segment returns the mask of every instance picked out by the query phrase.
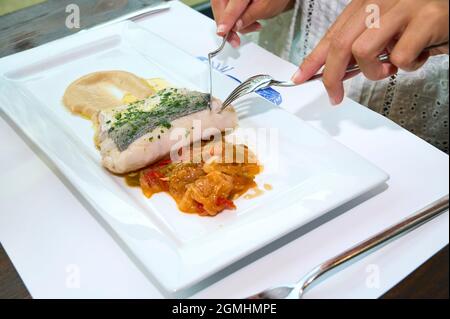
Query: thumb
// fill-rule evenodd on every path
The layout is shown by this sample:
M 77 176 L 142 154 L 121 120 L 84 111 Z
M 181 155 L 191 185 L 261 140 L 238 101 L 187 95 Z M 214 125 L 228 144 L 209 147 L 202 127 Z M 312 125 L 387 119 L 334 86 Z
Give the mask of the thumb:
M 230 0 L 226 7 L 224 12 L 220 18 L 218 22 L 218 26 L 217 33 L 221 36 L 225 36 L 235 26 L 236 22 L 244 12 L 247 8 L 251 1 L 252 0 Z

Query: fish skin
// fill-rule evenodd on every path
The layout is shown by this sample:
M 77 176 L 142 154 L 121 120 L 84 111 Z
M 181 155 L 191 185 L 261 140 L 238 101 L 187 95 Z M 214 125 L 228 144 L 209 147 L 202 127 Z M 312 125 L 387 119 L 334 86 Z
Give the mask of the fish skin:
M 192 131 L 194 124 L 200 121 L 201 125 L 201 135 L 194 134 L 190 134 L 186 144 L 196 142 L 200 139 L 210 137 L 211 128 L 217 129 L 223 132 L 228 129 L 234 129 L 238 124 L 238 118 L 234 108 L 230 106 L 222 112 L 220 112 L 222 104 L 219 100 L 214 99 L 210 110 L 209 105 L 209 95 L 197 92 L 188 91 L 183 89 L 182 92 L 196 94 L 207 102 L 205 105 L 198 106 L 198 110 L 194 107 L 187 113 L 180 112 L 176 114 L 189 114 L 182 116 L 177 116 L 177 118 L 170 122 L 171 128 L 167 129 L 159 126 L 152 130 L 151 128 L 154 124 L 146 126 L 141 132 L 136 132 L 129 144 L 128 141 L 124 140 L 128 145 L 121 150 L 110 132 L 114 119 L 115 114 L 124 112 L 130 105 L 126 105 L 99 112 L 96 117 L 97 127 L 97 131 L 96 142 L 102 157 L 102 165 L 110 171 L 117 174 L 124 174 L 138 170 L 156 162 L 165 157 L 171 152 L 171 148 L 181 141 L 171 139 L 171 133 L 176 129 L 183 129 L 187 131 Z M 155 107 L 159 103 L 146 103 L 141 106 L 143 111 L 147 111 Z
M 114 141 L 120 151 L 125 151 L 134 141 L 148 133 L 160 128 L 169 129 L 169 124 L 175 120 L 182 117 L 205 110 L 209 107 L 210 98 L 208 94 L 182 89 L 168 88 L 145 100 L 136 102 L 131 104 L 127 107 L 119 110 L 115 113 L 109 127 L 109 135 Z M 130 120 L 122 121 L 124 124 L 119 127 L 115 127 L 119 121 L 114 119 L 118 116 L 124 118 L 129 114 L 139 116 L 129 116 Z M 182 103 L 181 107 L 174 107 L 174 103 Z M 170 97 L 170 101 L 166 97 L 168 93 Z M 171 109 L 176 111 L 170 112 Z

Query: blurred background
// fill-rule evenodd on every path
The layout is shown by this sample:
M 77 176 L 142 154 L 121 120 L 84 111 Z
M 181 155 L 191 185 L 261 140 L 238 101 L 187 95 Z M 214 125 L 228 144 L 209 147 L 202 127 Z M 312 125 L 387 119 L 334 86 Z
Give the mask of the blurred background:
M 20 10 L 34 5 L 42 3 L 49 0 L 0 0 L 0 16 Z M 182 0 L 182 2 L 207 15 L 211 14 L 210 4 L 210 0 Z
M 167 1 L 159 0 L 0 0 L 0 57 L 6 56 L 11 54 L 35 47 L 79 31 L 83 29 L 89 28 L 141 9 L 160 4 Z M 64 27 L 67 16 L 66 7 L 71 4 L 78 4 L 81 14 L 80 29 L 70 29 Z M 212 14 L 209 0 L 181 0 L 186 4 L 192 7 L 202 13 L 211 17 Z
M 0 0 L 0 57 L 2 57 L 35 47 L 40 45 L 106 22 L 136 11 L 163 3 L 168 0 Z M 287 35 L 292 15 L 292 12 L 286 12 L 273 19 L 261 22 L 265 26 L 269 26 L 259 32 L 243 36 L 243 41 L 252 41 L 280 57 L 284 47 L 284 39 Z M 63 27 L 68 14 L 65 10 L 69 4 L 78 4 L 81 14 L 80 29 L 71 29 Z M 209 0 L 179 0 L 210 18 L 213 17 Z

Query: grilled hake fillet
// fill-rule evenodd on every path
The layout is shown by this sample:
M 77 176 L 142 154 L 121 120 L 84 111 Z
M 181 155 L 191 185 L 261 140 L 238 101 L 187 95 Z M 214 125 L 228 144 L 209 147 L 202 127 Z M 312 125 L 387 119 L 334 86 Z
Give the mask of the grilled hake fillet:
M 141 101 L 111 109 L 100 111 L 97 116 L 97 133 L 96 140 L 102 156 L 102 164 L 111 171 L 118 174 L 128 173 L 145 167 L 161 159 L 169 154 L 173 146 L 180 143 L 180 138 L 171 138 L 171 134 L 174 129 L 184 129 L 189 139 L 183 139 L 189 143 L 195 142 L 203 137 L 208 138 L 205 132 L 213 128 L 222 131 L 237 127 L 237 115 L 234 109 L 230 107 L 220 113 L 221 101 L 213 100 L 213 105 L 209 108 L 209 95 L 184 89 L 169 88 L 160 91 L 155 95 Z M 194 136 L 199 134 L 192 134 L 195 123 L 201 123 L 202 136 Z

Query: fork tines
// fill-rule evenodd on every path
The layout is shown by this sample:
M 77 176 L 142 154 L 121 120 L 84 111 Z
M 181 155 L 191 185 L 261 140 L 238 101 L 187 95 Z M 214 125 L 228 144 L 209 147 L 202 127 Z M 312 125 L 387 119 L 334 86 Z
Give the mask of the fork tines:
M 251 86 L 251 83 L 247 81 L 241 84 L 234 90 L 232 92 L 228 98 L 224 101 L 222 108 L 222 110 L 229 106 L 232 102 L 245 95 L 251 92 L 248 92 Z

